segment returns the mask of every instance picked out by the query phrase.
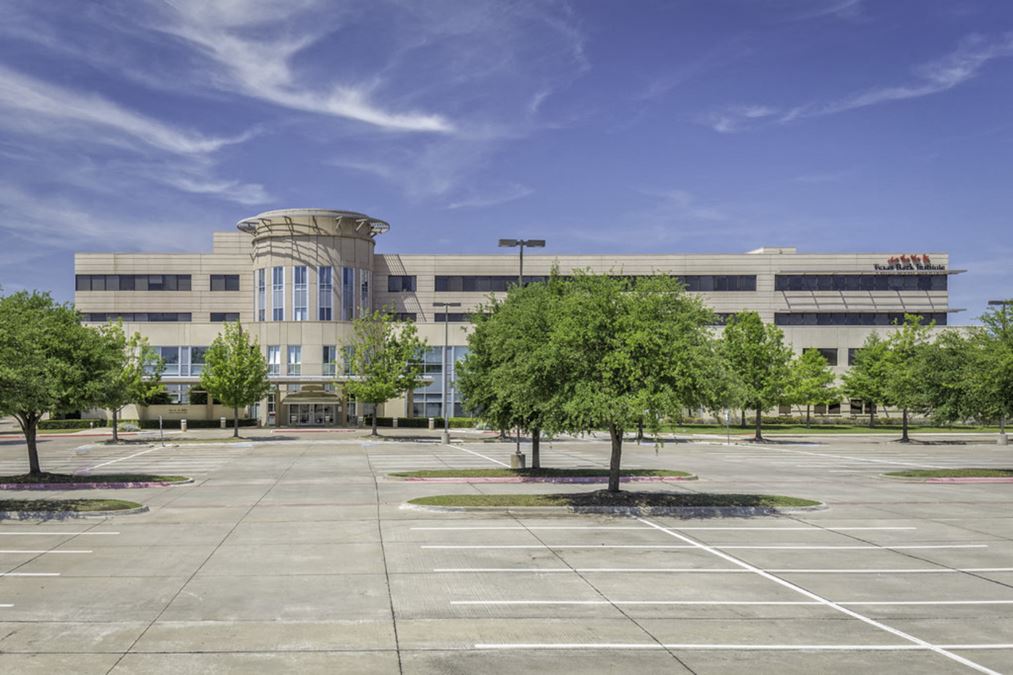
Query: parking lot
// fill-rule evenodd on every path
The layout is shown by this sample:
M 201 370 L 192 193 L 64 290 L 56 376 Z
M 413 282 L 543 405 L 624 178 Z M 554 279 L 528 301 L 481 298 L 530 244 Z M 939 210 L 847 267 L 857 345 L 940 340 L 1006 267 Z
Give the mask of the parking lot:
M 43 469 L 181 473 L 197 479 L 193 485 L 154 489 L 90 491 L 86 496 L 128 498 L 148 504 L 149 513 L 103 519 L 0 523 L 0 672 L 322 672 L 431 673 L 598 672 L 791 673 L 836 672 L 1013 672 L 1013 484 L 909 484 L 879 477 L 887 470 L 959 466 L 1010 467 L 1012 450 L 985 443 L 991 438 L 929 436 L 907 447 L 872 436 L 780 440 L 761 447 L 714 438 L 626 447 L 624 467 L 685 469 L 701 476 L 699 481 L 647 485 L 644 489 L 782 494 L 820 499 L 830 508 L 792 516 L 694 519 L 487 512 L 437 512 L 403 507 L 410 497 L 457 492 L 558 492 L 590 489 L 581 485 L 408 483 L 387 478 L 388 472 L 413 469 L 495 467 L 508 462 L 513 444 L 466 440 L 448 447 L 429 441 L 380 442 L 321 433 L 266 435 L 243 443 L 112 447 L 88 445 L 90 439 L 50 438 L 41 446 Z M 543 465 L 607 467 L 608 444 L 594 438 L 543 443 Z M 6 474 L 25 470 L 23 446 L 7 436 L 0 443 L 0 466 Z

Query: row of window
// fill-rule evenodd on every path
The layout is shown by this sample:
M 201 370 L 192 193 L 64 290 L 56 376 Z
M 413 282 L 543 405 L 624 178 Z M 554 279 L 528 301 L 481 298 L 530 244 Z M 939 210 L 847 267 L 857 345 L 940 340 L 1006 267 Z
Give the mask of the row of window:
M 124 312 L 110 312 L 108 313 L 85 313 L 81 316 L 84 322 L 95 322 L 102 323 L 119 319 L 126 323 L 137 322 L 192 322 L 192 312 L 136 312 L 132 313 Z
M 944 274 L 809 274 L 777 274 L 775 278 L 775 291 L 946 291 L 948 276 Z
M 905 314 L 901 312 L 801 312 L 797 313 L 774 313 L 774 324 L 781 326 L 797 326 L 806 325 L 817 326 L 840 325 L 869 326 L 887 326 L 903 323 Z M 942 312 L 921 313 L 921 323 L 926 324 L 934 321 L 936 325 L 947 325 L 947 314 Z
M 435 279 L 435 291 L 440 292 L 504 292 L 517 283 L 517 277 L 512 275 L 437 275 Z M 700 292 L 756 291 L 756 275 L 671 275 L 685 286 L 687 291 Z M 401 289 L 415 291 L 415 277 L 389 277 L 388 288 L 391 293 L 403 285 L 403 281 L 391 282 L 390 279 L 411 279 L 411 289 Z M 524 284 L 543 282 L 549 278 L 543 275 L 524 276 Z M 628 276 L 632 280 L 636 280 L 637 276 Z
M 370 312 L 370 272 L 364 269 L 341 267 L 341 321 L 349 321 Z M 292 268 L 291 321 L 309 321 L 311 316 L 308 266 L 296 266 Z M 316 310 L 315 320 L 330 321 L 334 319 L 334 269 L 330 266 L 317 267 Z M 285 267 L 276 265 L 270 269 L 270 285 L 271 297 L 270 316 L 272 321 L 286 321 Z M 257 321 L 267 321 L 267 281 L 268 269 L 262 268 L 254 271 L 255 295 L 255 316 Z
M 191 274 L 130 274 L 110 275 L 82 274 L 76 276 L 76 291 L 191 291 Z
M 804 348 L 803 352 L 814 350 L 819 352 L 824 358 L 829 366 L 838 366 L 838 348 L 822 348 L 814 347 L 812 348 Z

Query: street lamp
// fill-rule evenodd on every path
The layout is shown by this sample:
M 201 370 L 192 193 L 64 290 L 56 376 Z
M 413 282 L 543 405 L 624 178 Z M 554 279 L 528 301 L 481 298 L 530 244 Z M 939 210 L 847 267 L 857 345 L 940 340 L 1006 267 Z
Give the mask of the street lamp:
M 519 267 L 518 284 L 523 287 L 523 252 L 525 247 L 534 248 L 544 248 L 547 241 L 531 239 L 527 240 L 519 239 L 499 239 L 499 247 L 519 247 Z
M 444 429 L 441 441 L 445 444 L 450 444 L 449 429 L 448 400 L 448 367 L 449 361 L 448 357 L 449 345 L 449 315 L 448 308 L 461 306 L 461 302 L 434 302 L 432 307 L 440 307 L 444 308 L 444 321 L 445 329 L 442 368 L 442 409 L 444 420 Z

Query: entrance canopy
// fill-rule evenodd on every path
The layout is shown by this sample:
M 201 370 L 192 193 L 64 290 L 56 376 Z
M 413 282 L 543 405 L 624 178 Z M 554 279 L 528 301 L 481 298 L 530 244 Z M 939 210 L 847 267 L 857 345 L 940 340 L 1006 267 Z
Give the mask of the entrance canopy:
M 316 404 L 337 405 L 341 403 L 341 398 L 334 392 L 329 392 L 324 390 L 323 385 L 317 384 L 306 384 L 298 391 L 287 395 L 279 402 L 284 405 L 303 404 Z

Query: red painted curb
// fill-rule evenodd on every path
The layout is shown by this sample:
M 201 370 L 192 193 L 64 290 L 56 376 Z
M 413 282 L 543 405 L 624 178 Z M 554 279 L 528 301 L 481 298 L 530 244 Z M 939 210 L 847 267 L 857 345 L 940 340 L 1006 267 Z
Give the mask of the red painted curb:
M 929 478 L 924 482 L 933 483 L 1013 483 L 1013 477 L 938 477 L 934 478 Z

